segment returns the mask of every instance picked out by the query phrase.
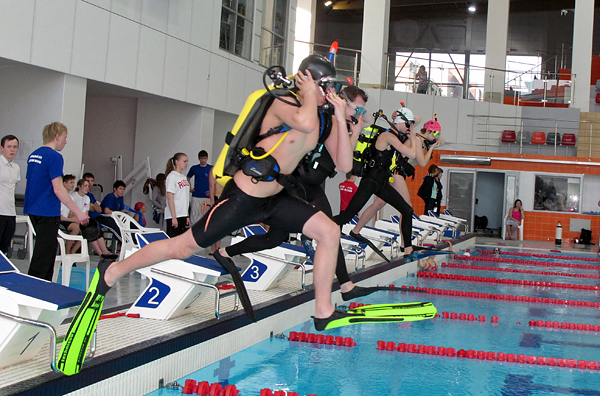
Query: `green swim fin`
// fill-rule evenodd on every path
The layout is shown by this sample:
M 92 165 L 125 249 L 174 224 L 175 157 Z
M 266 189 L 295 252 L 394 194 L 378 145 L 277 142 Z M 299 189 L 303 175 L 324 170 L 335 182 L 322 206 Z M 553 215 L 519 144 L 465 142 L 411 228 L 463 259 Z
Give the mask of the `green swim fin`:
M 76 314 L 73 319 L 62 344 L 59 358 L 57 362 L 57 369 L 67 375 L 77 374 L 81 369 L 85 359 L 90 341 L 95 330 L 100 316 L 106 292 L 110 289 L 106 284 L 104 280 L 105 271 L 112 262 L 108 260 L 101 260 L 98 265 L 98 269 L 95 273 L 85 297 Z
M 438 310 L 430 303 L 410 303 L 408 304 L 386 304 L 366 306 L 347 311 L 335 310 L 333 314 L 327 318 L 313 318 L 316 331 L 321 331 L 354 324 L 371 323 L 390 323 L 421 320 L 433 318 Z
M 379 317 L 386 316 L 395 316 L 414 317 L 418 319 L 406 319 L 409 320 L 418 320 L 432 318 L 437 314 L 437 309 L 431 302 L 414 302 L 413 303 L 393 304 L 384 304 L 368 305 L 357 307 L 348 311 L 352 313 L 364 313 L 370 316 L 375 316 Z

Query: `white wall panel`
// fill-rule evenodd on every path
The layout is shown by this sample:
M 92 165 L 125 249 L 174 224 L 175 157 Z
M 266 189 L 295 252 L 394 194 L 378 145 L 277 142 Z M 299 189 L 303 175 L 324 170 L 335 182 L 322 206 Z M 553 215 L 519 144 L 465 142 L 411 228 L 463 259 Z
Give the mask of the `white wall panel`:
M 427 118 L 429 114 L 433 114 L 433 106 L 434 96 L 430 95 L 416 94 L 412 93 L 408 93 L 405 103 L 406 107 L 410 109 L 415 115 L 421 116 L 424 121 Z M 396 106 L 400 107 L 399 103 L 395 103 Z
M 200 105 L 206 105 L 208 100 L 208 86 L 210 58 L 210 53 L 207 51 L 197 47 L 191 46 L 189 59 L 187 88 L 186 101 Z
M 140 29 L 140 25 L 117 15 L 112 14 L 110 20 L 109 41 L 105 81 L 109 83 L 126 87 L 131 88 L 135 87 Z
M 459 104 L 459 111 L 457 128 L 456 135 L 454 139 L 444 136 L 447 142 L 450 143 L 466 144 L 470 143 L 471 137 L 471 133 L 474 123 L 474 119 L 468 116 L 474 114 L 476 101 L 461 100 Z
M 189 45 L 181 41 L 167 36 L 167 41 L 165 61 L 165 66 L 163 86 L 163 94 L 164 96 L 182 100 L 186 100 L 187 80 L 189 58 Z
M 169 10 L 169 2 L 164 0 L 143 0 L 141 22 L 144 25 L 161 32 L 166 33 L 167 29 Z
M 166 36 L 155 30 L 142 26 L 140 32 L 139 54 L 137 64 L 136 89 L 147 92 L 159 95 L 162 93 L 166 42 Z
M 116 14 L 132 20 L 139 23 L 141 22 L 143 0 L 112 0 L 111 7 L 112 12 Z
M 241 65 L 234 62 L 230 62 L 229 67 L 228 76 L 226 81 L 227 93 L 227 102 L 226 111 L 237 114 L 241 112 L 244 103 L 247 97 L 242 92 L 243 87 L 245 86 L 246 72 L 245 68 Z
M 442 127 L 441 134 L 446 142 L 451 142 L 456 141 L 458 130 L 459 120 L 458 122 L 459 112 L 459 105 L 460 101 L 452 98 L 438 97 L 434 97 L 434 111 L 430 114 L 422 114 L 423 120 L 423 124 L 429 120 L 434 118 L 435 113 L 438 117 L 438 121 Z
M 72 52 L 75 11 L 75 0 L 67 0 L 45 1 L 41 0 L 36 2 L 34 14 L 34 25 L 32 42 L 31 63 L 46 68 L 67 73 L 70 72 L 71 52 Z
M 100 81 L 104 80 L 105 74 L 106 60 L 108 49 L 108 37 L 110 14 L 106 11 L 84 2 L 77 2 L 73 44 L 73 51 L 71 61 L 71 72 L 72 74 Z
M 97 6 L 102 8 L 106 10 L 110 10 L 111 8 L 111 1 L 113 0 L 86 0 L 87 3 L 90 3 Z
M 0 76 L 0 118 L 0 134 L 14 134 L 21 140 L 20 150 L 15 160 L 21 168 L 21 179 L 25 180 L 26 160 L 31 151 L 42 145 L 42 130 L 45 125 L 62 119 L 62 110 L 64 83 L 64 75 L 59 73 L 33 66 L 14 63 L 12 66 L 3 67 Z M 24 190 L 24 182 L 17 184 L 16 192 L 22 194 Z
M 207 106 L 211 108 L 224 110 L 227 106 L 228 79 L 229 75 L 228 71 L 230 62 L 227 59 L 213 53 L 210 53 L 210 69 L 208 85 L 208 99 Z
M 79 174 L 82 161 L 82 155 L 84 132 L 85 106 L 86 101 L 87 79 L 64 74 L 64 85 L 62 113 L 61 122 L 68 126 L 68 143 L 62 151 L 64 159 L 64 169 L 65 173 Z
M 3 0 L 0 4 L 0 57 L 6 58 L 23 62 L 30 62 L 32 38 L 34 14 L 34 0 Z
M 192 10 L 192 0 L 173 0 L 169 1 L 167 34 L 180 39 L 186 42 L 190 41 Z
M 227 56 L 227 52 L 224 51 L 219 48 L 220 23 L 210 23 L 210 33 L 208 28 L 202 29 L 206 34 L 210 34 L 211 38 L 208 49 L 215 53 L 219 54 L 223 56 Z M 211 21 L 220 21 L 221 17 L 221 7 L 220 3 L 215 2 L 213 7 L 207 9 L 207 13 L 212 11 Z M 206 0 L 200 0 L 203 2 Z
M 248 92 L 248 96 L 252 92 L 257 90 L 265 88 L 262 83 L 263 71 L 261 70 L 257 70 L 249 68 L 245 68 L 246 75 L 245 79 L 244 92 Z M 246 97 L 243 98 L 243 103 L 245 103 Z
M 220 2 L 215 2 L 211 0 L 194 0 L 192 10 L 191 30 L 190 41 L 192 45 L 200 47 L 204 49 L 210 49 L 212 41 L 216 42 L 218 48 L 218 34 L 219 30 L 215 29 L 215 25 L 220 27 Z M 215 20 L 215 10 L 219 10 L 219 14 Z M 216 31 L 217 35 L 212 34 Z

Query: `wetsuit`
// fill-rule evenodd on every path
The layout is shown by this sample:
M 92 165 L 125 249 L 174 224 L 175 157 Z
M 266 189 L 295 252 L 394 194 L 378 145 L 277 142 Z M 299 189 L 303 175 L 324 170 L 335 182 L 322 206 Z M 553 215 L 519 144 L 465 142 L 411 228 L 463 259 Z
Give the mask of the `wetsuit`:
M 390 168 L 395 151 L 394 149 L 381 151 L 375 149 L 375 142 L 371 147 L 375 156 L 368 166 L 365 176 L 361 180 L 360 184 L 356 193 L 345 210 L 333 218 L 337 224 L 342 225 L 350 222 L 354 216 L 358 214 L 374 193 L 380 198 L 400 212 L 402 216 L 401 225 L 401 229 L 405 247 L 411 247 L 412 231 L 412 219 L 413 209 L 395 189 L 389 184 Z
M 262 198 L 254 197 L 246 194 L 236 185 L 234 180 L 230 180 L 224 188 L 217 204 L 198 222 L 192 226 L 192 233 L 197 244 L 201 247 L 207 247 L 220 240 L 231 232 L 250 224 L 263 223 L 290 232 L 301 232 L 304 225 L 318 210 L 301 199 L 290 194 L 285 189 L 273 196 Z
M 297 192 L 298 196 L 314 206 L 315 210 L 324 212 L 328 217 L 332 218 L 332 210 L 326 195 L 321 186 L 327 178 L 335 174 L 335 163 L 324 145 L 324 141 L 329 137 L 331 130 L 330 113 L 320 113 L 321 131 L 319 142 L 316 149 L 309 153 L 292 174 L 296 179 L 298 188 Z M 260 251 L 276 247 L 287 240 L 289 233 L 285 228 L 270 227 L 269 231 L 265 234 L 251 236 L 238 243 L 225 248 L 227 254 L 231 257 L 245 253 Z M 336 275 L 340 285 L 350 281 L 343 252 L 340 244 L 338 251 L 338 256 L 336 266 Z M 321 154 L 317 159 L 315 154 Z M 291 209 L 288 213 L 295 213 Z

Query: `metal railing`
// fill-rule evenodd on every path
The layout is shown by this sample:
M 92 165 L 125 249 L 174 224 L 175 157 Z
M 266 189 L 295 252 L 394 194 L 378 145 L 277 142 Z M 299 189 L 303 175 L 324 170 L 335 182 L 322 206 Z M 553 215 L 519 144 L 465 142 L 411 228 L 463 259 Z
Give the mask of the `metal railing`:
M 473 147 L 479 147 L 478 151 L 523 154 L 535 154 L 569 156 L 577 156 L 593 158 L 600 157 L 600 121 L 522 117 L 497 116 L 487 115 L 469 115 L 475 119 L 474 142 Z M 510 139 L 502 139 L 506 131 L 514 137 L 514 142 Z M 565 141 L 565 134 L 574 140 Z

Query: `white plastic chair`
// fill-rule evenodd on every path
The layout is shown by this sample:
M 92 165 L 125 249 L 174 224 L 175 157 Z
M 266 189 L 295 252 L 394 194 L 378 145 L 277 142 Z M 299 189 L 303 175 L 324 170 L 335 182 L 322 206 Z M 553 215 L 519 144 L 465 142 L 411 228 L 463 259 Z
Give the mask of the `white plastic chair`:
M 119 260 L 123 260 L 127 255 L 128 252 L 139 248 L 137 242 L 135 235 L 139 233 L 158 232 L 162 230 L 155 228 L 143 227 L 130 216 L 123 212 L 117 211 L 113 211 L 111 215 L 120 229 L 122 239 L 121 244 L 122 242 Z
M 524 218 L 523 220 L 522 218 L 521 223 L 517 228 L 518 228 L 519 240 L 522 241 L 523 241 L 523 234 Z M 506 236 L 508 225 L 506 224 L 506 220 L 508 220 L 508 216 L 507 216 L 504 222 L 502 229 L 502 239 L 505 240 L 506 240 Z
M 59 229 L 57 238 L 58 240 L 60 251 L 60 255 L 56 255 L 53 277 L 53 282 L 56 282 L 58 277 L 58 272 L 62 263 L 62 275 L 61 284 L 65 286 L 69 286 L 71 271 L 74 263 L 85 263 L 86 273 L 86 290 L 88 289 L 90 281 L 90 260 L 88 250 L 88 242 L 80 235 L 69 235 L 60 230 Z M 66 240 L 81 242 L 81 248 L 80 253 L 71 254 L 67 254 L 66 249 Z

